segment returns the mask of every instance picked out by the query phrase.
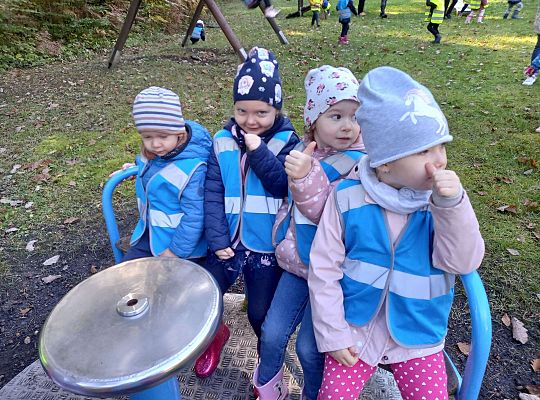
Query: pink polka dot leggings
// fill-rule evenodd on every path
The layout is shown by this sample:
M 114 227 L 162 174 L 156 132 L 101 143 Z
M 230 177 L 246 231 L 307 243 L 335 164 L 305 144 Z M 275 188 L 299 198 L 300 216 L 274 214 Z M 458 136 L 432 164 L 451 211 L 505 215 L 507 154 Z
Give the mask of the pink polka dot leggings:
M 435 354 L 398 363 L 392 364 L 390 366 L 399 389 L 404 400 L 448 400 L 447 385 L 447 377 L 443 353 L 442 351 Z M 334 400 L 357 399 L 362 391 L 365 384 L 377 369 L 360 360 L 352 367 L 348 367 L 341 364 L 332 357 L 326 353 L 323 379 L 317 400 Z

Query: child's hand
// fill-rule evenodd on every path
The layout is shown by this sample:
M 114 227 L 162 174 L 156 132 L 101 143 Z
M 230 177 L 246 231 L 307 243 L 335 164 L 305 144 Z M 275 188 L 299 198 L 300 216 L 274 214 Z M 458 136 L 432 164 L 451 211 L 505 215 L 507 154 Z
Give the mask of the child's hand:
M 113 172 L 109 175 L 109 179 L 110 178 L 114 175 L 131 167 L 136 165 L 133 163 L 124 163 L 121 168 L 121 169 Z M 135 177 L 130 177 L 130 179 L 133 179 Z
M 165 250 L 160 254 L 158 255 L 161 257 L 173 257 L 177 258 L 178 256 L 174 253 L 168 248 Z
M 253 151 L 257 149 L 260 146 L 261 142 L 261 138 L 254 134 L 250 134 L 248 133 L 244 135 L 245 141 L 246 146 L 249 151 Z
M 312 156 L 316 146 L 316 142 L 313 141 L 305 148 L 303 152 L 293 150 L 286 156 L 284 166 L 285 166 L 285 170 L 288 176 L 293 179 L 301 179 L 307 176 L 312 167 Z
M 218 258 L 222 260 L 226 260 L 231 258 L 234 257 L 234 251 L 229 247 L 215 251 L 215 253 Z
M 358 362 L 359 358 L 354 347 L 350 347 L 345 349 L 329 352 L 332 357 L 341 364 L 350 367 L 354 366 Z
M 458 195 L 461 186 L 459 178 L 455 172 L 450 170 L 438 170 L 434 165 L 430 163 L 426 163 L 425 167 L 428 177 L 431 177 L 433 181 L 433 185 L 432 189 L 437 195 L 441 197 L 452 198 Z

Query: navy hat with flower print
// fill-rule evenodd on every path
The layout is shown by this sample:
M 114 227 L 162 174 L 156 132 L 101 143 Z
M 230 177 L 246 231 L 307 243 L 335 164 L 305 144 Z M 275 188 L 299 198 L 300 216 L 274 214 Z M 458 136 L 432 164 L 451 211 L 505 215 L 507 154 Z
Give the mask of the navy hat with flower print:
M 233 99 L 234 103 L 245 100 L 257 100 L 265 102 L 278 110 L 282 109 L 282 88 L 278 62 L 272 52 L 263 48 L 254 47 L 250 50 L 247 58 L 245 62 L 239 66 L 237 75 L 234 80 L 233 95 Z

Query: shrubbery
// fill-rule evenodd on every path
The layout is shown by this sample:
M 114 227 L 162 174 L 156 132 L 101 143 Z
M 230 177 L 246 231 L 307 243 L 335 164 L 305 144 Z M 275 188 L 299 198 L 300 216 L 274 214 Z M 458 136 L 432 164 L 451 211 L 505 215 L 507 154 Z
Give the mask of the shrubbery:
M 105 47 L 112 47 L 125 18 L 130 0 L 5 0 L 0 3 L 0 71 L 15 67 L 25 67 L 39 64 L 54 58 L 64 58 Z M 148 0 L 142 2 L 132 31 L 143 33 L 158 29 L 171 33 L 177 32 L 183 23 L 188 23 L 190 14 L 197 4 L 196 0 Z

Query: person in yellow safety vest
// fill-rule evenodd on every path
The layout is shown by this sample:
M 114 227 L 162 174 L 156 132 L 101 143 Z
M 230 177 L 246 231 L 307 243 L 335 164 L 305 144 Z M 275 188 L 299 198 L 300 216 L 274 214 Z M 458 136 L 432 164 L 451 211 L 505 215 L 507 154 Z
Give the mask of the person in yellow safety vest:
M 433 43 L 437 44 L 440 43 L 442 37 L 439 31 L 439 25 L 443 22 L 445 13 L 444 6 L 444 0 L 426 0 L 425 22 L 428 22 L 427 29 L 434 37 Z
M 317 28 L 320 27 L 320 12 L 322 4 L 322 0 L 309 0 L 310 6 L 313 13 L 312 17 L 311 26 L 312 27 L 316 24 Z
M 479 23 L 483 23 L 485 8 L 487 8 L 488 4 L 488 0 L 470 0 L 469 6 L 471 9 L 471 11 L 467 17 L 465 21 L 466 24 L 470 24 L 473 18 L 477 15 L 476 13 L 478 12 L 478 16 L 477 21 Z

